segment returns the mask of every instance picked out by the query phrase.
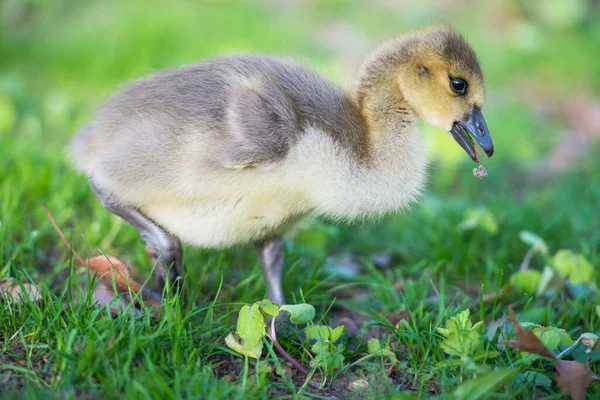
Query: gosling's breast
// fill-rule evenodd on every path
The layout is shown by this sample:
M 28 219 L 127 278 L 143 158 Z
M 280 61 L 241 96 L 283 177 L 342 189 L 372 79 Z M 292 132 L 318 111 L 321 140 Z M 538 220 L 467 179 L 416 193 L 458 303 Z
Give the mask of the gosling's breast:
M 282 233 L 286 226 L 294 222 L 306 213 L 306 203 L 301 193 L 291 193 L 280 188 L 264 188 L 257 184 L 256 190 L 227 196 L 219 197 L 214 196 L 200 199 L 193 203 L 179 203 L 175 202 L 152 204 L 146 206 L 143 211 L 166 230 L 177 237 L 183 242 L 191 245 L 208 248 L 220 248 L 259 240 L 272 235 Z

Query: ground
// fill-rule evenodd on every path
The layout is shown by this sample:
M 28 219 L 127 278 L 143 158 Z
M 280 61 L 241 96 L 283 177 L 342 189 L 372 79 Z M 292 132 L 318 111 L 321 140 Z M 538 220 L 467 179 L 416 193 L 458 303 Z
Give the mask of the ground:
M 511 304 L 521 322 L 540 324 L 537 333 L 556 356 L 569 347 L 561 330 L 574 341 L 584 333 L 599 333 L 598 285 L 600 258 L 600 156 L 600 64 L 596 61 L 600 40 L 597 6 L 588 1 L 532 2 L 490 1 L 478 6 L 466 1 L 343 1 L 169 2 L 126 1 L 44 2 L 27 0 L 0 2 L 0 278 L 38 285 L 41 298 L 0 299 L 0 398 L 255 398 L 303 396 L 321 398 L 398 398 L 402 396 L 475 398 L 455 391 L 459 386 L 509 367 L 515 376 L 496 385 L 477 382 L 486 398 L 533 398 L 561 396 L 552 362 L 535 359 L 504 345 L 501 340 L 514 338 L 514 325 L 505 319 Z M 252 245 L 217 252 L 185 248 L 187 302 L 169 293 L 158 315 L 147 309 L 112 312 L 93 303 L 86 274 L 60 240 L 40 204 L 46 202 L 69 241 L 84 258 L 105 252 L 128 262 L 138 282 L 146 280 L 151 267 L 135 231 L 101 207 L 91 193 L 86 178 L 74 172 L 65 149 L 68 139 L 122 82 L 160 68 L 184 64 L 218 54 L 237 52 L 266 52 L 296 57 L 341 84 L 350 84 L 364 54 L 381 39 L 433 21 L 448 22 L 466 35 L 478 54 L 487 78 L 487 100 L 483 110 L 497 150 L 493 158 L 482 160 L 490 175 L 481 181 L 472 177 L 474 165 L 446 133 L 423 126 L 432 162 L 428 187 L 419 204 L 405 213 L 379 221 L 350 226 L 307 220 L 286 241 L 285 289 L 291 303 L 309 303 L 317 309 L 314 324 L 346 327 L 330 351 L 345 358 L 334 369 L 315 368 L 309 381 L 288 365 L 266 337 L 261 361 L 247 360 L 226 346 L 224 338 L 234 330 L 241 306 L 264 299 L 265 289 Z M 307 367 L 315 354 L 303 326 L 281 324 L 278 339 L 286 352 Z M 451 316 L 468 309 L 472 323 L 482 321 L 481 329 L 463 327 L 460 334 L 476 333 L 453 353 L 439 328 L 452 327 Z M 591 371 L 598 371 L 598 349 L 589 353 L 579 344 L 560 358 L 589 363 Z M 397 364 L 379 355 L 346 368 L 368 353 L 367 340 L 377 338 L 398 360 Z M 589 399 L 600 394 L 597 382 L 587 388 Z M 469 348 L 470 342 L 481 346 L 481 355 Z

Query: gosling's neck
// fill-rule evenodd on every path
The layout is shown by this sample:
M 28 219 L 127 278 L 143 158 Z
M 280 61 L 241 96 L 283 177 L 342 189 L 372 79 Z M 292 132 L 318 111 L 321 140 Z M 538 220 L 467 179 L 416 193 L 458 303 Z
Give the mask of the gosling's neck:
M 409 132 L 416 122 L 416 116 L 401 92 L 398 80 L 398 73 L 401 68 L 405 68 L 414 46 L 411 41 L 406 38 L 401 38 L 385 43 L 366 60 L 360 72 L 357 86 L 352 96 L 352 100 L 358 110 L 367 128 L 369 138 L 373 140 L 378 136 L 397 136 L 398 133 Z
M 336 219 L 353 220 L 376 217 L 403 209 L 416 200 L 424 184 L 426 172 L 425 158 L 420 135 L 417 131 L 415 115 L 400 96 L 398 89 L 394 90 L 389 82 L 382 81 L 370 82 L 367 88 L 359 86 L 357 91 L 349 97 L 348 106 L 355 108 L 345 115 L 360 115 L 357 131 L 347 133 L 353 136 L 362 136 L 362 140 L 355 142 L 365 147 L 359 151 L 332 139 L 332 135 L 324 134 L 319 127 L 310 127 L 297 146 L 291 159 L 296 160 L 294 168 L 296 179 L 300 170 L 303 177 L 304 191 L 309 199 L 312 213 Z
M 353 101 L 359 112 L 366 127 L 367 142 L 374 156 L 387 150 L 386 146 L 392 142 L 402 142 L 407 136 L 418 135 L 415 130 L 416 122 L 416 116 L 399 91 L 397 83 L 391 78 L 372 81 L 361 79 L 358 87 L 353 96 Z

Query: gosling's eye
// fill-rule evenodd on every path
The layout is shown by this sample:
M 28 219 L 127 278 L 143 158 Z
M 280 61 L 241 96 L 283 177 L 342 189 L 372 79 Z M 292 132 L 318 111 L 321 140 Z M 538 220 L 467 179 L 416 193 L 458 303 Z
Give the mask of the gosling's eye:
M 467 84 L 467 83 L 462 79 L 454 78 L 456 79 L 451 79 L 451 88 L 455 93 L 459 94 L 463 94 L 466 92 Z

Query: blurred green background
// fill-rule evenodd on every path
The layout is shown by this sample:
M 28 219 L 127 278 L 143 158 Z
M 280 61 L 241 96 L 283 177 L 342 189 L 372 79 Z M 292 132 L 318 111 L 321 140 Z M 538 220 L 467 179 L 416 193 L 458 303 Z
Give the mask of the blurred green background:
M 434 304 L 415 328 L 419 333 L 406 340 L 423 340 L 423 346 L 438 346 L 428 335 L 434 317 L 439 324 L 446 309 L 455 309 L 455 295 L 444 298 L 442 289 L 448 283 L 471 295 L 484 285 L 486 293 L 501 287 L 518 268 L 529 246 L 519 240 L 519 231 L 531 230 L 545 239 L 552 253 L 563 248 L 582 253 L 597 270 L 600 263 L 600 20 L 597 0 L 516 0 L 512 1 L 422 0 L 323 1 L 307 0 L 207 1 L 97 0 L 0 0 L 0 279 L 27 271 L 34 281 L 49 283 L 61 277 L 70 258 L 39 205 L 46 201 L 64 231 L 81 255 L 98 254 L 98 249 L 125 259 L 147 272 L 150 266 L 137 232 L 99 206 L 88 186 L 86 177 L 76 174 L 70 164 L 65 145 L 78 128 L 92 117 L 95 108 L 126 81 L 159 69 L 190 63 L 220 54 L 258 52 L 297 58 L 342 85 L 351 86 L 362 59 L 380 40 L 433 23 L 449 24 L 461 31 L 475 48 L 486 75 L 487 97 L 483 111 L 496 147 L 494 158 L 482 160 L 490 176 L 480 181 L 470 175 L 474 164 L 448 134 L 423 125 L 432 162 L 428 190 L 411 212 L 383 220 L 349 227 L 308 220 L 287 244 L 288 269 L 285 290 L 295 302 L 301 297 L 324 312 L 333 298 L 361 313 L 423 311 L 432 292 L 442 291 L 439 311 Z M 219 252 L 186 249 L 184 258 L 199 299 L 211 302 L 224 275 L 219 302 L 254 302 L 265 294 L 259 266 L 251 246 Z M 598 301 L 574 300 L 562 292 L 539 298 L 530 307 L 533 321 L 561 326 L 577 335 L 583 329 L 597 331 L 598 321 L 593 306 Z M 414 376 L 429 368 L 420 353 L 415 356 Z M 533 258 L 531 268 L 542 270 L 544 258 Z M 232 322 L 209 341 L 218 343 Z M 521 296 L 517 300 L 523 307 L 531 297 Z M 69 379 L 76 383 L 80 377 L 75 371 Z M 107 379 L 106 391 L 114 385 Z M 169 347 L 158 346 L 157 354 Z M 190 349 L 198 344 L 190 339 Z
M 449 23 L 464 34 L 476 50 L 487 77 L 487 100 L 484 111 L 496 148 L 494 158 L 483 161 L 491 176 L 482 182 L 471 178 L 472 163 L 446 133 L 423 126 L 433 161 L 429 190 L 416 215 L 400 218 L 382 228 L 370 226 L 354 230 L 350 240 L 367 249 L 369 240 L 379 246 L 428 247 L 426 232 L 409 234 L 401 226 L 424 226 L 437 231 L 450 228 L 468 206 L 484 205 L 494 213 L 504 229 L 534 229 L 564 245 L 577 246 L 581 237 L 597 251 L 600 225 L 596 217 L 600 194 L 597 174 L 600 133 L 600 30 L 597 2 L 584 0 L 490 1 L 315 1 L 307 0 L 271 1 L 137 1 L 1 0 L 0 5 L 0 210 L 1 265 L 6 273 L 9 265 L 35 267 L 57 261 L 49 247 L 54 240 L 38 204 L 46 200 L 68 228 L 74 223 L 73 237 L 84 233 L 90 247 L 108 247 L 117 237 L 117 246 L 130 247 L 136 237 L 100 210 L 88 190 L 85 177 L 73 174 L 65 149 L 69 137 L 93 115 L 93 109 L 126 81 L 159 69 L 193 62 L 219 54 L 239 52 L 261 52 L 293 57 L 310 65 L 341 85 L 351 85 L 362 58 L 382 39 L 432 23 Z M 346 229 L 333 236 L 334 246 L 343 242 Z M 371 234 L 369 228 L 386 235 L 399 230 L 400 238 Z M 440 213 L 456 217 L 448 222 L 439 218 Z M 429 211 L 437 217 L 427 221 Z

